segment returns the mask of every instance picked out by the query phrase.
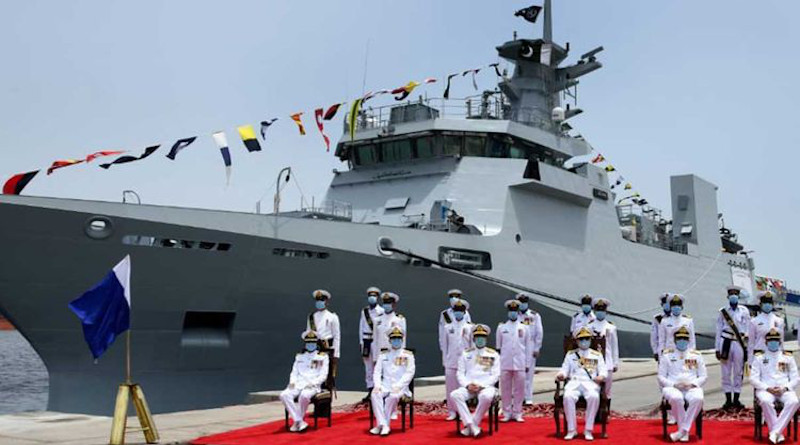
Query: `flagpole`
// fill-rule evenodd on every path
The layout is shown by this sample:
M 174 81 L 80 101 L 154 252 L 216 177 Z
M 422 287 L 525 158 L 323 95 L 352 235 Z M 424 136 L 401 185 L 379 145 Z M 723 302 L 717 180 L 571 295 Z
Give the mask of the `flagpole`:
M 131 334 L 129 328 L 126 333 L 126 384 L 130 385 L 132 383 L 131 378 Z

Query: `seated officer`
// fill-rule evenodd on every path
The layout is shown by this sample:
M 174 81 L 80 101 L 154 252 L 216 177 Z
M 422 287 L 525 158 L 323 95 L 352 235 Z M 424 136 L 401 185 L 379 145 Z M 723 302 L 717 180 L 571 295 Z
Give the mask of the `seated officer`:
M 564 389 L 564 411 L 568 427 L 564 440 L 572 440 L 576 435 L 576 402 L 582 396 L 586 401 L 586 407 L 584 436 L 586 440 L 593 440 L 593 427 L 600 401 L 600 385 L 607 374 L 606 365 L 602 354 L 596 350 L 590 349 L 592 334 L 588 328 L 582 327 L 575 335 L 580 349 L 569 350 L 555 379 L 559 381 L 569 380 Z
M 769 439 L 771 443 L 779 443 L 785 440 L 782 433 L 792 419 L 799 404 L 795 389 L 800 382 L 796 363 L 791 353 L 782 351 L 781 333 L 774 328 L 766 334 L 766 352 L 757 352 L 751 362 L 750 382 L 756 391 L 756 398 L 762 408 L 769 431 Z M 779 401 L 784 405 L 779 416 L 776 412 L 774 402 Z
M 675 350 L 668 348 L 663 350 L 659 363 L 658 374 L 658 380 L 662 387 L 662 395 L 669 402 L 673 417 L 677 420 L 678 430 L 670 434 L 670 440 L 687 442 L 689 438 L 689 432 L 696 417 L 702 408 L 704 399 L 703 386 L 707 378 L 706 368 L 701 353 L 689 349 L 690 339 L 690 331 L 682 325 L 674 334 Z M 688 408 L 684 408 L 684 403 L 688 404 Z
M 415 359 L 413 353 L 403 348 L 404 340 L 404 331 L 397 326 L 388 333 L 390 348 L 387 352 L 381 352 L 375 365 L 373 378 L 374 386 L 371 398 L 374 415 L 378 425 L 370 430 L 371 434 L 386 436 L 390 433 L 389 423 L 399 401 L 402 396 L 411 396 L 409 385 L 414 377 L 415 371 Z
M 475 347 L 465 350 L 459 357 L 457 375 L 458 383 L 461 387 L 453 391 L 449 395 L 454 402 L 459 415 L 465 426 L 461 431 L 462 435 L 467 436 L 471 434 L 476 437 L 481 433 L 480 423 L 483 417 L 489 408 L 496 394 L 496 389 L 494 385 L 498 382 L 500 375 L 500 361 L 499 354 L 493 349 L 486 347 L 488 338 L 491 331 L 489 327 L 479 323 L 472 330 L 472 336 Z M 475 397 L 479 400 L 474 414 L 470 414 L 467 401 Z
M 305 343 L 305 351 L 296 355 L 290 376 L 289 386 L 280 394 L 280 398 L 293 420 L 290 431 L 299 432 L 308 428 L 308 424 L 304 420 L 305 413 L 312 397 L 320 392 L 322 383 L 328 378 L 329 360 L 328 354 L 318 352 L 318 337 L 314 331 L 308 330 L 301 335 Z

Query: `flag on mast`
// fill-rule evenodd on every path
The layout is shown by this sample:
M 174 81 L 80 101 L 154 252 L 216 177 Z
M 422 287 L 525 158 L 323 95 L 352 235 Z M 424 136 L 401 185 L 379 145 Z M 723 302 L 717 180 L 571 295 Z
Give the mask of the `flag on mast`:
M 227 140 L 225 133 L 223 131 L 219 131 L 212 134 L 212 138 L 213 138 L 221 153 L 225 167 L 226 177 L 226 185 L 230 184 L 230 179 L 232 166 L 232 162 Z
M 303 123 L 302 124 L 301 116 L 305 113 L 301 112 L 296 113 L 290 116 L 293 121 L 297 124 L 298 128 L 298 130 L 301 136 L 306 134 Z
M 3 194 L 14 195 L 20 195 L 22 191 L 33 178 L 38 174 L 40 170 L 33 171 L 19 174 L 13 176 L 5 182 L 2 191 Z
M 541 11 L 543 7 L 536 5 L 535 5 L 516 11 L 514 15 L 522 18 L 531 23 L 535 23 L 536 22 Z
M 257 139 L 254 129 L 251 125 L 243 125 L 236 128 L 248 152 L 261 151 L 261 147 Z
M 315 110 L 315 117 L 316 123 L 326 145 L 326 151 L 330 151 L 330 141 L 328 136 L 324 132 L 324 125 L 321 119 L 323 118 L 324 112 L 323 108 L 319 108 Z
M 117 336 L 130 329 L 131 296 L 130 279 L 131 262 L 129 254 L 121 261 L 104 277 L 102 281 L 76 299 L 69 303 L 69 307 L 81 321 L 85 339 L 96 361 L 110 346 Z

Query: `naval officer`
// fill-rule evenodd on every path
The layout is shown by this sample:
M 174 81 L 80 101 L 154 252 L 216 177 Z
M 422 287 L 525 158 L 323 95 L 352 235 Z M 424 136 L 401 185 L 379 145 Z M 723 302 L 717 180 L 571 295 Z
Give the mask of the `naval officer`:
M 457 412 L 456 406 L 450 394 L 459 387 L 458 376 L 457 377 L 459 363 L 462 353 L 471 346 L 471 340 L 473 324 L 466 320 L 466 314 L 469 308 L 469 304 L 466 300 L 460 299 L 456 299 L 452 306 L 454 319 L 446 325 L 444 330 L 441 334 L 440 343 L 443 347 L 443 365 L 445 369 L 445 377 L 448 415 L 447 420 L 455 420 Z
M 318 351 L 318 336 L 314 331 L 308 330 L 301 335 L 305 346 L 304 352 L 297 354 L 292 368 L 288 387 L 280 393 L 280 398 L 293 420 L 290 431 L 299 432 L 308 428 L 308 424 L 304 420 L 305 413 L 312 397 L 321 391 L 321 387 L 327 378 L 329 367 L 329 354 Z
M 329 376 L 330 384 L 333 385 L 336 374 L 337 376 L 338 361 L 340 354 L 340 323 L 338 315 L 327 308 L 331 298 L 331 294 L 327 290 L 318 289 L 311 294 L 315 300 L 315 305 L 316 311 L 310 314 L 307 323 L 307 330 L 315 331 L 319 338 L 321 350 L 331 355 L 331 371 Z
M 484 415 L 488 410 L 496 395 L 495 385 L 500 377 L 500 357 L 497 351 L 487 347 L 487 341 L 491 331 L 489 327 L 483 324 L 477 324 L 472 329 L 472 337 L 475 348 L 470 348 L 463 352 L 459 358 L 457 375 L 459 388 L 449 393 L 449 397 L 454 401 L 459 415 L 465 426 L 460 432 L 464 436 L 472 435 L 476 437 L 480 435 L 481 431 L 480 425 Z M 477 397 L 478 402 L 474 413 L 470 413 L 466 401 Z
M 593 440 L 593 428 L 600 402 L 600 385 L 604 380 L 607 373 L 605 361 L 602 354 L 598 351 L 590 349 L 592 334 L 588 328 L 584 327 L 579 329 L 575 336 L 579 348 L 567 352 L 561 367 L 556 376 L 557 381 L 569 380 L 565 386 L 563 394 L 564 412 L 567 422 L 567 431 L 564 437 L 565 440 L 571 440 L 577 435 L 576 402 L 582 396 L 586 401 L 586 407 L 584 436 L 586 440 Z
M 766 335 L 770 330 L 774 329 L 780 333 L 782 343 L 783 339 L 784 327 L 784 320 L 778 315 L 774 313 L 774 296 L 772 292 L 768 291 L 763 291 L 758 293 L 757 297 L 760 303 L 760 310 L 759 314 L 752 318 L 748 336 L 750 340 L 749 345 L 748 357 L 753 358 L 755 352 L 764 352 L 766 347 Z
M 365 377 L 367 392 L 363 402 L 369 401 L 370 394 L 373 387 L 373 374 L 375 361 L 377 357 L 373 353 L 372 344 L 374 340 L 374 333 L 376 320 L 384 313 L 383 308 L 378 304 L 381 292 L 379 288 L 375 287 L 371 287 L 367 289 L 367 305 L 362 310 L 360 314 L 359 329 L 360 333 L 359 338 L 359 342 L 362 356 L 365 368 Z
M 677 422 L 678 429 L 669 435 L 672 441 L 688 441 L 689 433 L 696 417 L 702 409 L 704 397 L 703 386 L 707 378 L 706 368 L 702 355 L 698 352 L 689 348 L 691 337 L 690 333 L 686 326 L 682 326 L 673 333 L 675 348 L 665 348 L 659 361 L 658 374 L 658 379 L 662 389 L 662 395 L 669 402 L 672 414 Z
M 751 361 L 751 368 L 750 381 L 756 392 L 756 398 L 762 409 L 769 431 L 769 439 L 771 443 L 779 443 L 785 440 L 782 433 L 792 419 L 800 403 L 796 394 L 795 389 L 800 381 L 795 360 L 791 353 L 782 351 L 782 332 L 772 328 L 765 336 L 766 352 L 757 352 Z M 784 405 L 779 416 L 776 412 L 774 402 L 779 401 Z
M 440 313 L 438 325 L 438 334 L 440 351 L 442 352 L 442 360 L 444 363 L 445 357 L 445 352 L 443 342 L 444 332 L 448 325 L 452 323 L 455 318 L 453 306 L 458 300 L 464 298 L 463 292 L 458 289 L 452 289 L 447 292 L 448 302 L 448 307 Z M 464 318 L 469 324 L 471 321 L 471 317 L 468 311 L 464 313 Z
M 384 314 L 377 318 L 375 325 L 373 348 L 373 357 L 378 357 L 381 351 L 388 351 L 390 347 L 388 334 L 395 327 L 400 328 L 404 334 L 402 338 L 403 346 L 405 348 L 407 327 L 405 318 L 396 311 L 397 305 L 400 298 L 397 294 L 390 292 L 382 292 L 381 297 L 382 307 Z
M 674 333 L 682 327 L 686 327 L 689 332 L 690 338 L 689 349 L 696 349 L 696 344 L 694 324 L 691 317 L 683 313 L 685 298 L 679 294 L 674 294 L 669 298 L 670 308 L 670 316 L 663 318 L 660 325 L 659 340 L 659 354 L 666 348 L 675 349 L 674 337 Z
M 715 347 L 716 358 L 720 361 L 721 369 L 722 388 L 726 398 L 723 409 L 743 409 L 744 405 L 739 400 L 742 387 L 744 368 L 748 361 L 746 356 L 748 349 L 748 337 L 750 321 L 749 309 L 739 305 L 739 301 L 741 289 L 737 286 L 728 286 L 727 291 L 728 304 L 720 309 L 716 324 Z
M 390 349 L 380 354 L 375 366 L 373 380 L 375 385 L 371 396 L 373 411 L 378 425 L 370 430 L 370 434 L 386 436 L 390 433 L 390 421 L 393 417 L 400 398 L 404 396 L 411 396 L 409 385 L 415 376 L 415 359 L 413 353 L 403 348 L 405 343 L 405 333 L 400 327 L 393 327 L 387 335 L 390 345 Z
M 659 296 L 660 303 L 662 310 L 662 312 L 655 314 L 651 323 L 650 343 L 654 358 L 657 362 L 659 358 L 659 340 L 660 324 L 663 319 L 671 315 L 670 306 L 668 299 L 670 295 L 669 293 L 664 293 Z
M 607 372 L 605 380 L 605 395 L 610 401 L 611 395 L 611 389 L 613 381 L 613 373 L 618 371 L 619 363 L 619 351 L 617 329 L 615 325 L 607 319 L 607 311 L 610 306 L 610 301 L 603 297 L 598 297 L 594 299 L 593 310 L 596 318 L 586 326 L 595 337 L 605 338 L 605 350 L 604 359 L 606 364 Z
M 500 384 L 501 395 L 504 415 L 501 421 L 507 422 L 512 419 L 518 422 L 524 422 L 522 415 L 522 405 L 525 395 L 525 382 L 528 358 L 533 352 L 533 346 L 528 327 L 520 321 L 520 302 L 516 300 L 507 300 L 505 304 L 508 320 L 498 325 L 496 336 L 496 346 L 500 353 L 500 365 L 501 369 Z
M 588 294 L 584 294 L 581 298 L 580 305 L 581 310 L 572 316 L 569 334 L 574 335 L 578 330 L 594 320 L 595 316 L 592 310 L 592 306 L 593 300 L 592 296 Z
M 529 332 L 532 338 L 532 352 L 528 357 L 527 370 L 525 380 L 525 388 L 524 405 L 533 405 L 533 382 L 535 374 L 537 360 L 542 346 L 543 338 L 543 327 L 541 317 L 537 312 L 530 308 L 531 296 L 525 293 L 520 293 L 515 297 L 520 303 L 520 316 L 522 323 L 528 326 Z

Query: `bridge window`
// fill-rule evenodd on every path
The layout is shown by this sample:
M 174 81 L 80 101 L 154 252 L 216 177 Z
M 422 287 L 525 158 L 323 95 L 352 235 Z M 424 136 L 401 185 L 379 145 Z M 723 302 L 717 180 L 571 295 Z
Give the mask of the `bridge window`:
M 435 141 L 434 136 L 424 136 L 416 139 L 416 157 L 421 159 L 430 158 L 434 157 L 436 153 L 435 148 Z
M 381 144 L 382 150 L 382 162 L 400 162 L 412 159 L 411 141 L 408 138 L 395 141 L 387 142 Z
M 446 155 L 461 155 L 461 151 L 463 143 L 463 136 L 453 135 L 444 135 L 443 154 Z
M 356 159 L 355 160 L 356 165 L 372 165 L 378 162 L 377 154 L 375 145 L 370 144 L 356 147 L 355 154 Z
M 476 136 L 465 136 L 464 156 L 486 156 L 485 150 L 486 144 L 486 140 L 484 137 Z

